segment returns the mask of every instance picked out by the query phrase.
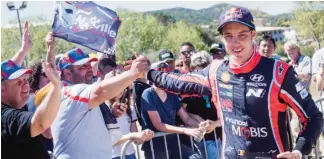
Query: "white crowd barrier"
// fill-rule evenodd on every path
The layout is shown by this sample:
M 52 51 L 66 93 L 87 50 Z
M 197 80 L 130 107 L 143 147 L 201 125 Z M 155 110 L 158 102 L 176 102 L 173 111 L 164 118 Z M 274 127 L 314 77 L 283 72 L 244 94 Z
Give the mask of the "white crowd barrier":
M 175 134 L 176 133 L 170 133 L 158 132 L 154 134 L 153 138 L 162 137 L 164 138 L 164 144 L 165 146 L 167 159 L 169 159 L 169 154 L 167 145 L 167 141 L 166 136 L 169 135 Z M 127 143 L 126 141 L 122 147 L 121 154 L 121 159 L 126 159 L 125 155 L 126 153 L 127 147 L 133 145 L 131 144 L 135 142 L 132 140 L 128 140 Z M 179 150 L 179 154 L 180 158 L 182 158 L 181 145 L 180 138 L 179 134 L 176 134 L 177 136 L 177 142 Z M 203 158 L 208 159 L 208 154 L 207 150 L 205 136 L 202 140 L 204 148 L 205 154 L 204 152 L 205 157 Z M 142 159 L 142 157 L 140 154 L 140 145 L 135 144 L 136 146 L 136 153 L 137 159 Z M 148 141 L 150 142 L 151 151 L 153 159 L 155 159 L 153 143 L 153 140 Z M 192 150 L 194 150 L 194 142 L 192 137 L 190 137 L 191 147 Z M 215 130 L 211 133 L 214 133 L 215 141 L 216 142 L 218 142 L 217 139 L 216 131 Z M 217 144 L 216 144 L 217 147 L 215 148 L 220 149 L 222 148 L 217 146 L 219 145 Z M 219 153 L 217 155 L 219 158 L 221 154 Z
M 153 138 L 162 137 L 163 135 L 165 146 L 167 159 L 169 159 L 169 152 L 168 152 L 166 136 L 174 133 L 169 133 L 157 132 L 159 133 L 155 133 Z M 127 147 L 131 145 L 135 141 L 131 140 L 127 140 L 129 141 L 125 142 L 122 148 L 121 153 L 121 159 L 126 159 L 125 155 Z M 315 100 L 315 102 L 318 108 L 321 112 L 324 112 L 324 98 L 320 98 L 320 99 Z M 317 145 L 314 148 L 314 154 L 316 159 L 320 159 L 319 145 L 317 141 Z M 140 155 L 140 145 L 136 145 L 136 149 L 137 159 L 141 159 L 144 157 Z M 179 134 L 177 134 L 177 138 L 180 156 L 181 159 L 182 157 L 182 155 L 180 145 L 181 144 L 180 141 Z M 204 158 L 208 159 L 207 153 L 206 142 L 204 137 L 203 139 L 205 154 Z M 154 152 L 153 142 L 154 141 L 150 140 L 151 151 L 153 158 L 154 159 L 155 159 Z M 194 144 L 192 136 L 190 139 L 191 143 L 191 147 L 194 151 Z M 216 131 L 213 131 L 215 138 L 215 142 L 217 142 L 216 139 L 217 141 Z M 290 122 L 290 116 L 288 112 L 288 119 Z M 292 134 L 292 131 L 290 127 L 289 132 L 290 130 L 290 134 Z M 303 156 L 306 158 L 312 156 L 310 155 L 308 156 Z M 324 135 L 324 131 L 323 129 L 322 135 Z M 292 139 L 292 135 L 290 135 L 291 137 L 291 141 L 293 141 Z M 217 147 L 217 149 L 221 149 L 221 147 Z M 219 157 L 222 154 L 218 154 Z M 218 144 L 215 145 L 218 146 Z

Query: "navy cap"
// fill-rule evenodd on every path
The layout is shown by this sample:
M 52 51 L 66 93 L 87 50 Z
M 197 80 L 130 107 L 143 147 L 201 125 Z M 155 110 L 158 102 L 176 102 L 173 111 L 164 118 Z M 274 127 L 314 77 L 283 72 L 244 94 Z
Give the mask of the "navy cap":
M 218 30 L 220 33 L 221 28 L 226 24 L 230 22 L 237 22 L 249 27 L 255 30 L 255 27 L 253 17 L 250 11 L 246 8 L 242 7 L 237 7 L 239 8 L 232 8 L 227 10 L 223 13 L 221 15 L 219 21 L 220 19 L 220 23 L 219 25 Z
M 213 43 L 210 49 L 210 53 L 212 53 L 213 50 L 219 50 L 224 52 L 225 54 L 225 48 L 223 44 L 221 43 L 215 43 L 214 45 Z
M 161 61 L 174 60 L 175 58 L 174 59 L 174 54 L 170 51 L 166 50 L 162 50 L 161 52 L 160 50 L 159 57 L 159 61 Z

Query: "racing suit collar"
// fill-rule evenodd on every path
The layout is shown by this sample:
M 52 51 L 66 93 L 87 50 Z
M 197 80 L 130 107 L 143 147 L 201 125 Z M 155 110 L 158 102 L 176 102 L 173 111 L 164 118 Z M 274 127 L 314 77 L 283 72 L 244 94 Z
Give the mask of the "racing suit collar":
M 254 48 L 253 51 L 254 49 L 252 57 L 248 60 L 248 62 L 241 66 L 233 66 L 229 65 L 230 68 L 234 74 L 242 74 L 247 73 L 253 70 L 255 67 L 259 62 L 261 58 L 261 55 L 259 53 L 258 54 Z

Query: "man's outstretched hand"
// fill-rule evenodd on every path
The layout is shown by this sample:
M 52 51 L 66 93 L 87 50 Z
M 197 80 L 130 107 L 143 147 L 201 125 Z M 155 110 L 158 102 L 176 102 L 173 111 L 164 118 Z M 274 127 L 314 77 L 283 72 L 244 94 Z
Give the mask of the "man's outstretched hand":
M 137 59 L 133 60 L 126 61 L 126 66 L 124 68 L 125 70 L 129 70 L 130 72 L 134 73 L 134 75 L 138 78 L 145 78 L 145 76 L 149 69 L 148 60 L 146 57 L 138 54 L 136 54 L 136 58 Z
M 45 41 L 48 48 L 50 47 L 54 47 L 55 43 L 55 38 L 53 32 L 49 32 L 45 38 Z
M 289 159 L 301 159 L 302 158 L 302 154 L 298 151 L 294 150 L 296 151 L 290 152 L 289 151 L 281 153 L 278 155 L 277 156 L 278 159 L 282 158 Z

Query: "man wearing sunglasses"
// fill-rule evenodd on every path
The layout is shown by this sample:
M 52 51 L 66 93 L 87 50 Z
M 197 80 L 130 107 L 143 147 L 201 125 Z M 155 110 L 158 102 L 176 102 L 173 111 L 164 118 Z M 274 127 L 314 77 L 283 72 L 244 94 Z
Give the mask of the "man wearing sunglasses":
M 151 70 L 148 73 L 147 78 L 157 86 L 171 92 L 178 93 L 185 96 L 193 96 L 212 95 L 212 99 L 218 111 L 222 125 L 223 131 L 222 158 L 277 158 L 298 159 L 302 157 L 302 154 L 309 154 L 320 134 L 323 123 L 323 116 L 316 106 L 310 94 L 300 85 L 293 68 L 286 63 L 261 56 L 257 51 L 253 42 L 256 36 L 255 26 L 252 15 L 248 9 L 241 7 L 227 9 L 220 17 L 220 23 L 218 30 L 221 36 L 227 52 L 230 53 L 229 60 L 214 60 L 210 66 L 199 72 L 199 75 L 193 74 L 178 75 Z M 298 115 L 303 127 L 296 140 L 296 143 L 294 147 L 290 144 L 288 132 L 286 114 L 287 106 L 290 106 Z
M 191 72 L 190 65 L 191 60 L 190 58 L 193 53 L 195 53 L 195 48 L 192 43 L 188 42 L 183 42 L 185 43 L 181 44 L 180 49 L 180 58 L 183 63 L 183 66 L 179 68 L 178 68 L 180 72 L 184 74 L 184 73 L 188 73 Z

